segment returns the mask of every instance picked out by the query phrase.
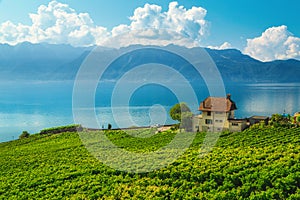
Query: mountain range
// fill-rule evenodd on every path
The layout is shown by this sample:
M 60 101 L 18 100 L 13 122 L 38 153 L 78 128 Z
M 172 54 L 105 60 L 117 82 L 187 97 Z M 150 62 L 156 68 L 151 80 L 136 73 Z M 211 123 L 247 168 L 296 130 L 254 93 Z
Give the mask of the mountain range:
M 22 43 L 15 46 L 4 44 L 0 44 L 0 76 L 1 80 L 74 80 L 81 65 L 85 59 L 93 49 L 95 47 L 73 47 L 69 45 L 41 44 Z M 219 70 L 222 77 L 225 82 L 238 83 L 290 83 L 300 82 L 300 61 L 291 59 L 289 60 L 278 60 L 270 62 L 262 62 L 243 54 L 238 50 L 234 49 L 218 50 L 205 48 L 206 52 L 210 55 Z M 164 59 L 165 64 L 171 66 L 175 66 L 183 62 L 167 55 L 165 56 L 145 48 L 145 52 L 136 56 L 128 55 L 118 61 L 107 74 L 107 78 L 115 78 L 130 68 L 119 67 L 121 62 L 127 62 L 132 67 L 148 60 L 147 56 L 152 60 L 157 56 L 159 60 Z M 103 48 L 98 49 L 99 57 L 105 59 L 106 56 L 116 54 L 117 49 L 107 48 Z M 197 48 L 191 49 L 183 47 L 174 46 L 174 48 L 179 48 L 183 51 L 189 51 L 192 56 L 197 56 Z M 191 71 L 187 77 L 193 78 L 194 71 Z M 131 61 L 135 58 L 139 60 L 135 62 Z M 153 54 L 149 57 L 149 52 Z

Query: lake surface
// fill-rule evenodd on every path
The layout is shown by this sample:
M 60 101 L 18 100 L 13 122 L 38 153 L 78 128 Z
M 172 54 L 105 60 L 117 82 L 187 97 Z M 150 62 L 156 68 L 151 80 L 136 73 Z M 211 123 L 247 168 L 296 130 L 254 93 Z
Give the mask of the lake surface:
M 51 82 L 23 81 L 0 82 L 0 89 L 1 93 L 0 102 L 0 142 L 16 139 L 25 130 L 31 133 L 36 133 L 45 128 L 49 127 L 73 124 L 72 99 L 73 82 L 65 82 L 53 81 Z M 118 105 L 114 107 L 114 112 L 116 116 L 113 115 L 109 100 L 110 95 L 108 91 L 97 91 L 95 111 L 99 126 L 97 127 L 91 127 L 88 118 L 83 126 L 94 128 L 106 128 L 108 123 L 112 124 L 113 128 L 121 127 L 140 126 L 146 126 L 156 124 L 170 124 L 175 122 L 168 115 L 169 110 L 176 102 L 176 98 L 167 89 L 158 88 L 149 90 L 145 89 L 137 92 L 131 100 L 129 105 Z M 293 114 L 300 110 L 300 84 L 287 83 L 283 84 L 232 84 L 226 85 L 226 93 L 230 93 L 238 108 L 236 112 L 236 117 L 241 118 L 249 117 L 255 115 L 262 115 L 269 116 L 274 113 L 286 113 Z M 199 89 L 198 96 L 199 102 L 205 99 L 210 94 L 204 89 Z M 198 105 L 189 105 L 195 114 L 199 113 L 197 110 Z M 95 108 L 83 108 L 87 110 Z M 129 110 L 130 116 L 127 115 Z

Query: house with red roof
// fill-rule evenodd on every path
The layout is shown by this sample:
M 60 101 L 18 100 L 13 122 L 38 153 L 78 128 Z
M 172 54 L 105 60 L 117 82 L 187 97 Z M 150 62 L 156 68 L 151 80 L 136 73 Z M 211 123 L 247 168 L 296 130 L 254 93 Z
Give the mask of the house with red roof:
M 219 132 L 227 130 L 234 132 L 242 131 L 248 127 L 247 119 L 235 119 L 234 112 L 237 108 L 235 102 L 231 99 L 231 95 L 229 93 L 226 97 L 208 97 L 200 103 L 199 110 L 202 114 L 194 117 L 193 122 L 193 131 L 215 132 Z

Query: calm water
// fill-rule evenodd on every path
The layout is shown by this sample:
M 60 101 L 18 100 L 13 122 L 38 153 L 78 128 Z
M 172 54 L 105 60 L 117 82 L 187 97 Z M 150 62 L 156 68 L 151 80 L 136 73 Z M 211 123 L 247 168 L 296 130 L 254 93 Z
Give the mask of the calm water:
M 70 124 L 74 123 L 72 112 L 72 96 L 73 82 L 2 82 L 0 85 L 1 98 L 0 96 L 0 142 L 17 139 L 23 130 L 25 130 L 31 133 L 35 133 L 44 128 Z M 114 128 L 118 127 L 143 126 L 157 124 L 166 124 L 175 123 L 170 118 L 168 114 L 170 107 L 176 103 L 176 99 L 168 91 L 158 89 L 148 91 L 146 97 L 144 92 L 137 93 L 129 106 L 129 111 L 130 115 L 128 118 L 127 111 L 128 106 L 124 105 L 120 105 L 115 108 L 118 119 L 116 123 L 108 102 L 109 96 L 109 92 L 103 91 L 97 92 L 96 98 L 102 97 L 96 105 L 95 111 L 100 128 L 104 125 L 105 129 L 110 122 Z M 269 116 L 273 113 L 288 113 L 293 114 L 297 111 L 300 111 L 300 84 L 250 84 L 248 85 L 226 85 L 226 92 L 231 94 L 233 99 L 237 105 L 236 117 L 242 118 L 254 115 L 265 115 Z M 198 99 L 202 101 L 209 94 L 205 91 L 198 93 Z M 189 105 L 195 114 L 197 112 L 197 105 Z M 90 127 L 88 118 L 84 126 Z M 93 108 L 84 108 L 88 110 Z

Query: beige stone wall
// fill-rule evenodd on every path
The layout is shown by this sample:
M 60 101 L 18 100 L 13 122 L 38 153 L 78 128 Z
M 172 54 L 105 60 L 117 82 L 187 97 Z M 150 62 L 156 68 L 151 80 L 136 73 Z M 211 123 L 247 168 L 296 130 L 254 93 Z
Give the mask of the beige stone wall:
M 229 123 L 228 121 L 229 113 L 223 112 L 211 112 L 209 116 L 207 111 L 202 113 L 202 117 L 199 121 L 199 130 L 202 131 L 213 131 L 215 132 L 222 131 L 225 129 L 229 129 Z M 211 124 L 206 124 L 207 120 L 211 120 Z
M 202 117 L 201 115 L 196 115 L 198 116 L 193 116 L 192 119 L 192 124 L 193 128 L 192 126 L 192 132 L 196 132 L 200 131 L 200 121 Z
M 246 121 L 241 121 L 239 122 L 230 122 L 229 125 L 229 130 L 232 132 L 240 132 L 247 128 L 248 126 Z M 234 124 L 236 125 L 233 125 Z

